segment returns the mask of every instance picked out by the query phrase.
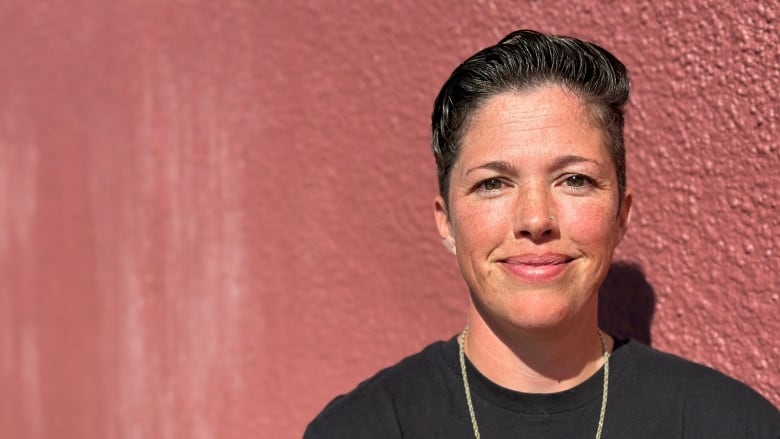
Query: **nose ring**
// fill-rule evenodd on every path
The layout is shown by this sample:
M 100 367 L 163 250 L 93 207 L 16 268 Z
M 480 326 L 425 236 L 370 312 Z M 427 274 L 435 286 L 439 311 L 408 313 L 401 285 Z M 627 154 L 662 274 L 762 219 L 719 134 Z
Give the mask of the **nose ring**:
M 554 221 L 554 216 L 550 215 L 549 218 L 550 221 Z

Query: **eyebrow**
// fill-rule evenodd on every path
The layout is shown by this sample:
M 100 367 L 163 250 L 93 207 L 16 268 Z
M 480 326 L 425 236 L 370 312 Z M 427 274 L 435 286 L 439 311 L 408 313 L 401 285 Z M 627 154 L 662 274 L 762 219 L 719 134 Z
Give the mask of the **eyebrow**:
M 576 155 L 566 155 L 558 158 L 553 162 L 552 169 L 559 169 L 573 164 L 582 163 L 590 163 L 601 169 L 601 163 L 595 160 Z M 507 161 L 489 161 L 466 171 L 466 175 L 472 172 L 483 169 L 492 170 L 503 173 L 515 172 L 515 167 Z
M 574 155 L 566 155 L 556 159 L 553 165 L 554 169 L 562 168 L 574 164 L 587 162 L 592 164 L 600 168 L 602 167 L 601 163 L 595 160 L 580 156 Z
M 514 171 L 514 166 L 507 162 L 503 161 L 491 161 L 472 168 L 466 171 L 466 175 L 472 172 L 483 169 L 493 170 L 499 172 L 505 173 Z

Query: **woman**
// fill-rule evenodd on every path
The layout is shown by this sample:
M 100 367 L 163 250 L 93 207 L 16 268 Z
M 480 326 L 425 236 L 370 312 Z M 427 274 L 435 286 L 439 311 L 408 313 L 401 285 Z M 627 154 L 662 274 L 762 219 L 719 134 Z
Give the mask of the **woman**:
M 545 35 L 531 31 L 518 31 L 472 56 L 456 69 L 438 94 L 433 111 L 433 147 L 438 169 L 440 193 L 435 202 L 435 217 L 444 245 L 455 255 L 470 292 L 469 323 L 461 334 L 447 342 L 438 342 L 367 380 L 350 393 L 333 400 L 309 426 L 304 438 L 658 438 L 681 437 L 722 438 L 780 438 L 780 414 L 771 404 L 749 388 L 713 370 L 629 341 L 616 339 L 598 329 L 598 291 L 629 222 L 632 198 L 626 187 L 623 135 L 623 107 L 629 96 L 628 74 L 622 63 L 602 48 L 573 38 Z

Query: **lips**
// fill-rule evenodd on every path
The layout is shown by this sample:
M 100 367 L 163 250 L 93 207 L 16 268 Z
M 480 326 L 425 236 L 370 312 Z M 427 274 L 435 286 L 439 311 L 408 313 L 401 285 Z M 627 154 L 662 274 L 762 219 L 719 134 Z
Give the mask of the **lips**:
M 499 261 L 500 265 L 512 276 L 523 282 L 532 283 L 542 283 L 554 281 L 558 278 L 568 269 L 569 265 L 573 258 L 560 254 L 548 253 L 546 254 L 526 254 L 509 257 Z

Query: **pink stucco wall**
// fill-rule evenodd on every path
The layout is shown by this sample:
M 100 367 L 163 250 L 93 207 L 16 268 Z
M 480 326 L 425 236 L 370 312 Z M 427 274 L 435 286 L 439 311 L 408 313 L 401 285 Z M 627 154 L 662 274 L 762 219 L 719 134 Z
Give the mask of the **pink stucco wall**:
M 617 257 L 624 263 L 607 284 L 607 325 L 731 374 L 780 404 L 780 269 L 780 161 L 776 96 L 780 86 L 778 1 L 609 2 L 475 1 L 172 1 L 7 1 L 0 3 L 0 301 L 0 438 L 296 438 L 307 422 L 335 393 L 347 391 L 367 375 L 436 339 L 450 338 L 465 322 L 466 292 L 453 258 L 441 248 L 433 223 L 434 169 L 428 146 L 429 109 L 438 88 L 459 60 L 517 27 L 578 35 L 602 43 L 626 62 L 633 75 L 634 93 L 627 124 L 629 175 L 636 205 L 632 227 Z

